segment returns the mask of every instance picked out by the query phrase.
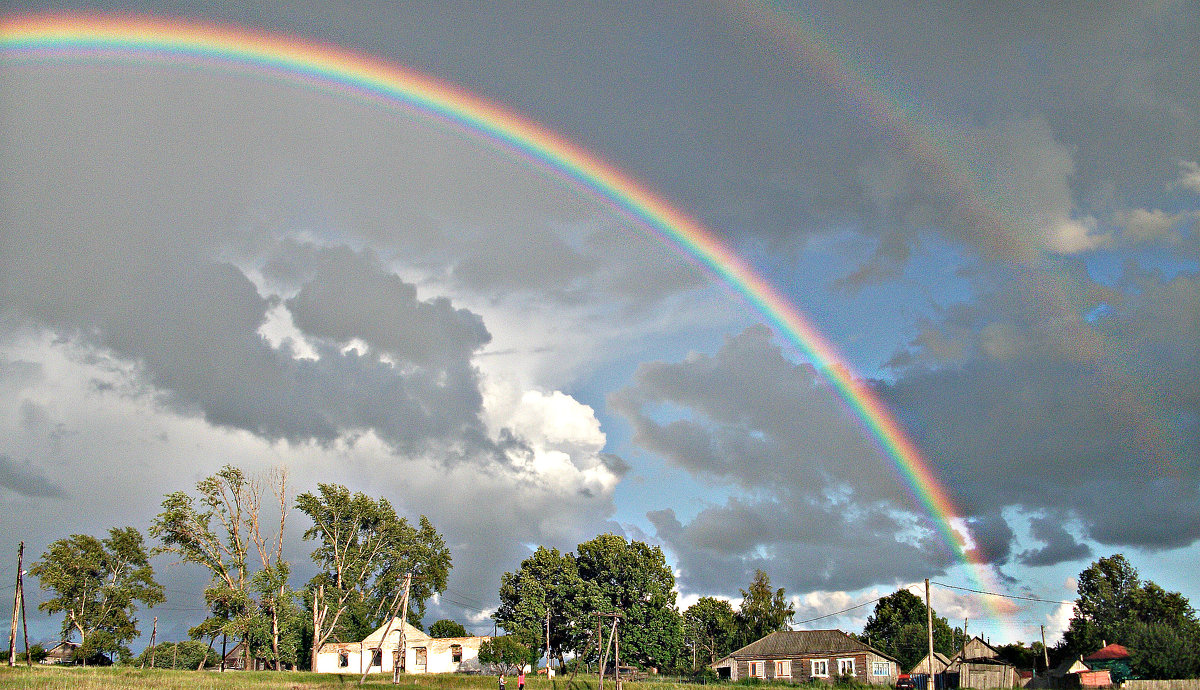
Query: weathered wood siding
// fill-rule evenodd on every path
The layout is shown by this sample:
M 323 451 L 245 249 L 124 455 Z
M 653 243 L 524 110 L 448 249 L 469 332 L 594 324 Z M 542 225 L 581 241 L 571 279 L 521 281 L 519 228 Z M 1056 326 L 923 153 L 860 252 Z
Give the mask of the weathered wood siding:
M 893 685 L 899 672 L 896 663 L 871 652 L 859 651 L 855 652 L 781 657 L 745 658 L 735 659 L 735 679 L 750 678 L 750 662 L 762 662 L 765 666 L 765 679 L 770 680 L 785 680 L 797 682 L 822 681 L 832 682 L 838 677 L 839 659 L 854 659 L 854 677 L 861 683 L 868 684 Z M 784 677 L 775 677 L 775 662 L 780 660 L 790 661 L 791 674 Z M 812 672 L 812 661 L 825 661 L 828 672 L 826 676 L 813 677 Z M 874 676 L 873 671 L 874 662 L 889 663 L 889 674 L 885 676 Z

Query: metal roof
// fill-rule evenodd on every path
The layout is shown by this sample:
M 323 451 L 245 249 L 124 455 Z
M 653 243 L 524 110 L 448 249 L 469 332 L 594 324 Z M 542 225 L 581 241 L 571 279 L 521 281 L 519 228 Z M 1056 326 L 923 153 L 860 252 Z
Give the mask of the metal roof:
M 783 631 L 772 633 L 728 655 L 730 657 L 744 658 L 748 657 L 763 658 L 821 654 L 833 654 L 871 652 L 891 661 L 896 661 L 894 658 L 852 637 L 839 629 L 820 630 Z

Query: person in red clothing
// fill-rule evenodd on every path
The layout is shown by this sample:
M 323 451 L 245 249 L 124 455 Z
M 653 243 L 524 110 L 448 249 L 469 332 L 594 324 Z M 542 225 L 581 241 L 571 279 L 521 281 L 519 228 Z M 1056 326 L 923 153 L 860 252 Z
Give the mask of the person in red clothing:
M 524 690 L 525 684 L 525 672 L 523 666 L 519 673 L 518 680 L 518 690 Z

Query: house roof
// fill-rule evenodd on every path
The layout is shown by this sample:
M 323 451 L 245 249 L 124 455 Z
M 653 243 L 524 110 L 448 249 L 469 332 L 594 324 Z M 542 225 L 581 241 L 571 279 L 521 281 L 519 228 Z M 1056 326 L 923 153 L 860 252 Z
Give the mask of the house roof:
M 934 651 L 935 668 L 941 666 L 939 670 L 943 670 L 950 665 L 950 659 L 940 652 Z M 909 673 L 925 673 L 928 669 L 928 653 L 912 667 Z
M 871 652 L 891 661 L 896 661 L 894 658 L 850 636 L 840 629 L 822 630 L 781 631 L 772 633 L 728 655 L 730 657 L 769 657 L 819 654 L 828 653 L 833 654 L 859 652 Z
M 1106 646 L 1086 657 L 1084 661 L 1098 661 L 1130 658 L 1128 649 L 1118 644 L 1114 643 Z
M 956 660 L 961 661 L 972 661 L 982 658 L 999 658 L 999 651 L 985 641 L 980 636 L 976 636 L 965 643 L 962 647 L 950 660 L 952 662 Z M 966 650 L 977 643 L 990 653 L 986 656 L 975 655 L 971 657 L 965 657 Z

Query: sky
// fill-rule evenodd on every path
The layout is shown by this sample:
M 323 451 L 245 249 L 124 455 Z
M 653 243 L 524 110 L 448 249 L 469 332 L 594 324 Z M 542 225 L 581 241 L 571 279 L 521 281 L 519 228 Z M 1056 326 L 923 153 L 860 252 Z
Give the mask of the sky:
M 682 607 L 707 594 L 735 600 L 758 568 L 795 600 L 797 622 L 841 611 L 927 579 L 1059 602 L 1075 598 L 1074 577 L 1096 558 L 1122 552 L 1146 577 L 1196 600 L 1200 587 L 1190 567 L 1200 555 L 1200 169 L 1200 6 L 1196 2 L 848 5 L 844 3 L 363 3 L 283 2 L 7 3 L 11 12 L 113 13 L 212 23 L 327 44 L 430 75 L 541 126 L 612 165 L 703 225 L 802 311 L 895 416 L 957 508 L 974 569 L 955 557 L 895 466 L 811 361 L 725 284 L 595 195 L 478 136 L 416 112 L 241 68 L 113 58 L 0 61 L 0 548 L 37 557 L 53 539 L 130 524 L 146 530 L 167 492 L 187 489 L 228 462 L 252 473 L 287 466 L 297 493 L 330 481 L 389 500 L 410 520 L 426 514 L 446 538 L 455 560 L 448 590 L 428 611 L 490 633 L 500 578 L 540 544 L 565 550 L 606 531 L 661 546 L 675 570 Z M 938 585 L 932 591 L 937 612 L 997 642 L 1059 637 L 1070 606 L 1018 600 L 998 610 L 973 592 Z M 182 638 L 203 616 L 204 572 L 161 555 L 154 563 L 169 600 L 141 617 L 160 616 L 159 639 Z M 288 549 L 299 584 L 312 574 L 304 515 L 291 512 Z M 870 605 L 800 625 L 862 630 Z M 54 640 L 59 622 L 31 610 L 31 636 Z M 12 581 L 16 564 L 2 562 L 0 580 Z M 46 596 L 30 582 L 30 604 Z

